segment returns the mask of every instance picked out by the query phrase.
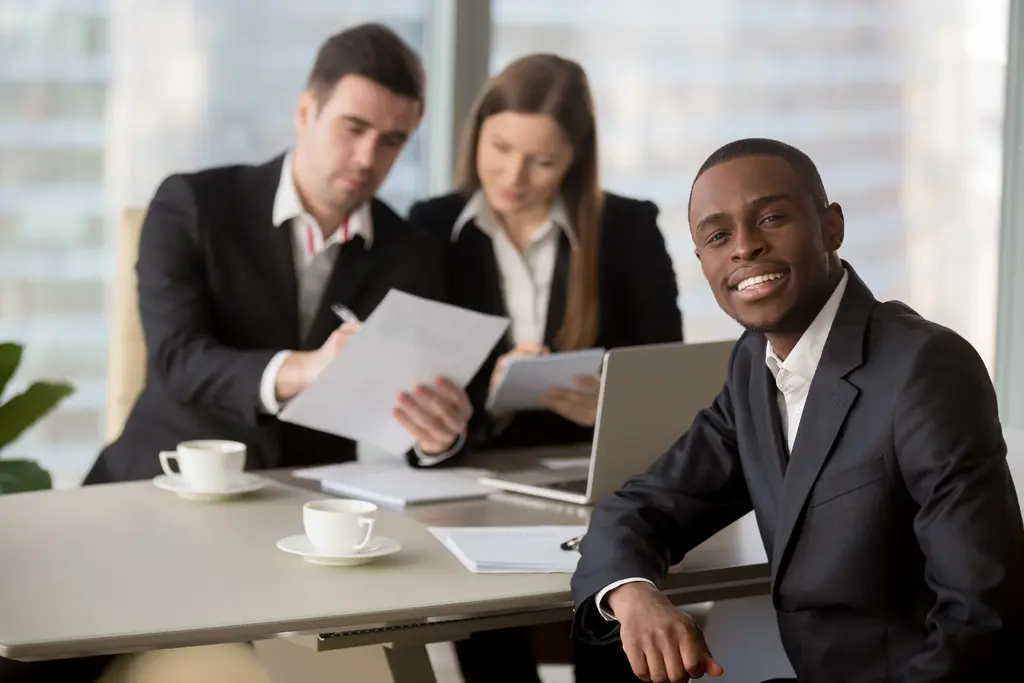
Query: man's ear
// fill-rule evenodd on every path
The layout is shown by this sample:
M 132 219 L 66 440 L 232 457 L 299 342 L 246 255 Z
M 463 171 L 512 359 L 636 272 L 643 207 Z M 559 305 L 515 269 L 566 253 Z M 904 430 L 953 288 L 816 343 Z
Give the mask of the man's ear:
M 830 252 L 838 251 L 843 242 L 845 234 L 845 221 L 843 211 L 841 207 L 838 203 L 831 203 L 821 214 L 821 218 L 822 236 L 825 249 Z
M 297 105 L 295 115 L 295 122 L 296 130 L 300 135 L 304 133 L 315 118 L 318 112 L 319 103 L 316 95 L 312 90 L 308 89 L 302 92 Z

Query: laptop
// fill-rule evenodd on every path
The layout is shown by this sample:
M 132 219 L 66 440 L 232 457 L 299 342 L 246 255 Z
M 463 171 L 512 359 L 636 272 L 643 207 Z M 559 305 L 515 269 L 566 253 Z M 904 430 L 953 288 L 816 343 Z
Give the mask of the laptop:
M 601 383 L 593 443 L 588 444 L 529 449 L 523 452 L 540 457 L 589 456 L 589 466 L 558 469 L 543 468 L 493 474 L 479 481 L 500 490 L 587 505 L 616 490 L 631 476 L 642 473 L 688 429 L 697 413 L 710 405 L 725 383 L 730 355 L 735 341 L 692 344 L 673 343 L 617 348 L 606 352 L 602 366 Z

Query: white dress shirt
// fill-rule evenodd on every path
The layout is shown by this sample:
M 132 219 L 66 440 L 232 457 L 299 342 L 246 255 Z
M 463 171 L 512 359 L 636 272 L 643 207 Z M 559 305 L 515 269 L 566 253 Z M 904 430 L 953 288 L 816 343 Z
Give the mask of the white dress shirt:
M 780 359 L 772 348 L 770 343 L 766 343 L 765 363 L 776 380 L 777 390 L 776 398 L 788 451 L 792 452 L 811 384 L 848 283 L 848 273 L 844 272 L 843 276 L 828 300 L 785 360 Z M 613 583 L 601 590 L 595 597 L 599 612 L 605 620 L 614 620 L 614 616 L 605 609 L 604 598 L 612 590 L 624 584 L 637 581 L 653 583 L 646 579 L 637 577 L 624 579 Z
M 285 230 L 285 223 L 292 232 L 294 261 L 298 287 L 298 307 L 301 337 L 307 333 L 319 309 L 327 283 L 334 268 L 341 245 L 358 235 L 363 238 L 365 248 L 370 249 L 373 241 L 373 229 L 370 202 L 363 203 L 325 240 L 323 230 L 315 218 L 304 209 L 295 186 L 291 151 L 285 157 L 272 211 L 272 220 L 275 227 Z M 262 374 L 260 388 L 260 399 L 264 412 L 275 416 L 282 408 L 276 396 L 276 380 L 281 367 L 293 351 L 284 349 L 273 356 Z M 422 465 L 427 466 L 438 464 L 459 451 L 466 440 L 464 432 L 449 451 L 434 455 L 424 454 L 417 445 L 414 449 Z
M 295 186 L 293 171 L 293 157 L 290 151 L 284 159 L 280 181 L 276 191 L 271 220 L 276 228 L 292 230 L 294 260 L 299 296 L 298 307 L 300 326 L 300 337 L 305 336 L 318 310 L 328 280 L 335 264 L 340 246 L 357 235 L 362 236 L 366 249 L 370 248 L 373 240 L 373 228 L 369 201 L 363 204 L 350 214 L 346 222 L 325 239 L 323 230 L 315 218 L 304 209 Z M 282 365 L 293 351 L 284 350 L 276 353 L 264 370 L 260 386 L 260 399 L 265 413 L 276 415 L 282 407 L 276 397 L 276 379 Z
M 552 281 L 557 255 L 560 230 L 566 235 L 572 248 L 576 249 L 577 241 L 564 201 L 560 197 L 553 203 L 546 221 L 531 237 L 521 253 L 514 245 L 482 191 L 476 191 L 453 225 L 452 241 L 456 240 L 466 225 L 475 220 L 475 225 L 491 239 L 498 268 L 503 298 L 510 321 L 511 344 L 530 343 L 543 344 Z

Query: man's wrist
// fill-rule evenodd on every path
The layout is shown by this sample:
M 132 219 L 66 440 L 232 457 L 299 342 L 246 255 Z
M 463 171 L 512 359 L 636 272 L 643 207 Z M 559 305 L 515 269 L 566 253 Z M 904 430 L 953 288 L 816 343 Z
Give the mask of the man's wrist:
M 664 596 L 657 587 L 645 581 L 634 581 L 620 586 L 612 590 L 604 599 L 609 611 L 620 621 L 628 614 L 631 608 L 643 602 L 653 599 L 664 600 Z
M 310 382 L 309 373 L 309 361 L 310 352 L 294 352 L 288 356 L 278 372 L 275 383 L 275 392 L 279 401 L 287 401 L 305 389 Z

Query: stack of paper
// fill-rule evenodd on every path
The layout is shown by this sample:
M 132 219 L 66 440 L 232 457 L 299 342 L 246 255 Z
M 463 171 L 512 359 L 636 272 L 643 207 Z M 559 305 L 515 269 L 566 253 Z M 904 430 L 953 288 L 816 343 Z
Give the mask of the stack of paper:
M 573 573 L 580 555 L 575 551 L 561 550 L 561 544 L 586 532 L 587 526 L 520 526 L 516 527 L 431 527 L 431 531 L 459 560 L 466 568 L 475 573 Z
M 414 469 L 403 463 L 363 463 L 351 462 L 297 470 L 293 474 L 300 478 L 319 481 L 323 490 L 332 493 L 366 500 L 392 507 L 403 507 L 409 505 L 435 503 L 485 497 L 491 493 L 492 489 L 479 483 L 478 479 L 485 471 L 468 468 L 447 468 L 442 470 Z

